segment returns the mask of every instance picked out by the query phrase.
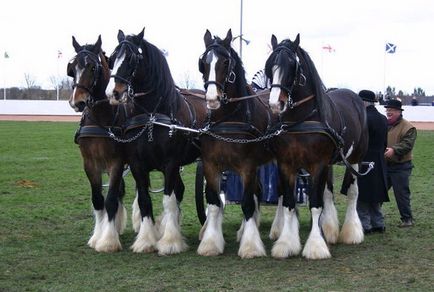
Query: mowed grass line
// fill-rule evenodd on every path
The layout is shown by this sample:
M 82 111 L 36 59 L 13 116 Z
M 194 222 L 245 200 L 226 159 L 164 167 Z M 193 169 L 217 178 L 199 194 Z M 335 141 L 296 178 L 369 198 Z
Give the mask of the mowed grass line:
M 408 230 L 395 227 L 400 220 L 392 192 L 388 192 L 392 202 L 384 204 L 387 228 L 386 234 L 368 235 L 360 246 L 337 245 L 331 246 L 332 259 L 311 262 L 299 256 L 283 260 L 275 260 L 269 256 L 273 242 L 267 238 L 275 210 L 275 206 L 262 206 L 260 231 L 268 253 L 267 257 L 242 261 L 237 255 L 238 247 L 235 234 L 243 217 L 239 205 L 226 205 L 223 229 L 226 243 L 224 255 L 216 257 L 201 257 L 196 254 L 200 226 L 196 217 L 193 194 L 195 165 L 186 166 L 182 175 L 186 186 L 186 191 L 182 205 L 182 223 L 183 233 L 190 247 L 188 251 L 179 255 L 161 257 L 155 254 L 133 254 L 129 248 L 135 237 L 130 220 L 121 239 L 124 249 L 120 252 L 112 254 L 100 254 L 89 248 L 86 244 L 93 227 L 89 185 L 83 170 L 78 146 L 73 143 L 73 136 L 78 123 L 58 122 L 0 122 L 0 268 L 0 291 L 46 290 L 55 291 L 126 291 L 197 290 L 201 291 L 228 290 L 269 291 L 273 289 L 286 290 L 381 290 L 396 291 L 411 290 L 424 291 L 431 290 L 434 282 L 434 178 L 434 162 L 432 147 L 434 140 L 434 131 L 419 131 L 415 152 L 415 168 L 411 179 L 412 203 L 417 226 Z M 303 244 L 308 236 L 310 222 L 308 207 L 300 207 L 301 238 Z M 127 178 L 127 192 L 125 204 L 130 215 L 134 192 L 134 184 L 130 174 Z M 336 202 L 341 223 L 345 213 L 345 197 L 337 193 Z M 153 194 L 155 216 L 161 213 L 162 194 Z M 339 190 L 343 167 L 335 167 L 335 190 Z

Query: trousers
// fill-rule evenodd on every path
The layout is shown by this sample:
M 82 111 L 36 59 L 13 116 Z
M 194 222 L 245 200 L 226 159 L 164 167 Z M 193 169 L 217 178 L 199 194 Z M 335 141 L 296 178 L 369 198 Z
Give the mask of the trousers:
M 392 187 L 397 205 L 402 221 L 407 221 L 413 219 L 410 200 L 411 198 L 411 194 L 409 186 L 409 180 L 413 167 L 412 161 L 402 163 L 396 164 L 388 164 L 387 169 L 387 176 L 388 190 Z
M 384 221 L 384 217 L 382 213 L 381 208 L 382 203 L 374 202 L 375 203 L 370 203 L 359 201 L 357 203 L 357 211 L 364 230 L 368 230 L 374 228 L 381 228 L 385 227 Z

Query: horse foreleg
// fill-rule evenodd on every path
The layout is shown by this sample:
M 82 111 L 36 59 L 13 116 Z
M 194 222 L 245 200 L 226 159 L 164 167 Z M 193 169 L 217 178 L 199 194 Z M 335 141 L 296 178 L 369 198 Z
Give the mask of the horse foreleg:
M 283 181 L 284 185 L 284 194 L 279 200 L 281 203 L 281 218 L 279 234 L 277 241 L 274 243 L 271 254 L 275 258 L 285 258 L 289 256 L 293 256 L 299 254 L 301 250 L 301 245 L 299 233 L 299 223 L 295 206 L 296 205 L 294 193 L 294 186 L 295 178 L 292 174 L 287 184 Z
M 258 203 L 255 199 L 254 193 L 256 185 L 256 176 L 255 171 L 247 173 L 241 173 L 243 178 L 244 186 L 244 192 L 242 202 L 242 209 L 244 214 L 244 218 L 243 227 L 238 254 L 241 258 L 252 258 L 257 257 L 266 256 L 266 253 L 264 245 L 260 237 L 258 226 L 256 222 L 255 213 L 258 209 L 257 205 Z
M 320 227 L 319 220 L 323 210 L 323 198 L 327 177 L 327 166 L 318 169 L 318 171 L 311 171 L 312 176 L 309 182 L 309 201 L 311 214 L 312 224 L 310 233 L 303 250 L 302 255 L 308 259 L 321 259 L 330 258 L 331 256 L 329 249 L 323 236 Z
M 205 222 L 200 231 L 199 236 L 200 243 L 197 252 L 199 255 L 206 256 L 214 256 L 222 254 L 224 250 L 225 243 L 222 230 L 223 214 L 223 208 L 221 200 L 218 193 L 219 189 L 218 187 L 220 183 L 220 176 L 213 175 L 219 172 L 213 169 L 209 169 L 209 164 L 204 163 L 204 171 L 207 182 L 206 187 L 206 197 L 208 205 L 207 210 L 207 217 Z
M 343 225 L 339 237 L 339 241 L 346 244 L 358 244 L 364 241 L 364 234 L 362 225 L 356 209 L 357 205 L 358 193 L 357 176 L 352 175 L 353 178 L 347 192 L 347 207 L 344 224 Z M 352 167 L 358 172 L 358 165 L 353 163 Z
M 104 217 L 102 225 L 102 232 L 101 237 L 96 244 L 95 249 L 100 252 L 115 252 L 121 250 L 122 248 L 119 238 L 119 233 L 122 232 L 126 224 L 126 210 L 120 200 L 121 196 L 119 191 L 122 177 L 122 167 L 114 167 L 110 172 L 110 177 L 108 194 L 105 202 L 106 214 Z
M 334 244 L 337 242 L 339 234 L 339 222 L 336 209 L 334 203 L 333 198 L 333 194 L 331 190 L 327 184 L 324 191 L 323 199 L 324 201 L 324 209 L 321 215 L 320 220 L 320 224 L 327 242 L 327 243 Z
M 180 215 L 179 209 L 175 194 L 173 192 L 172 195 L 164 195 L 163 202 L 164 211 L 163 216 L 161 220 L 160 229 L 161 238 L 157 243 L 158 255 L 166 255 L 179 253 L 185 251 L 188 247 L 183 236 L 182 237 L 179 219 Z
M 141 172 L 136 175 L 133 170 L 133 174 L 136 181 L 137 189 L 137 203 L 140 209 L 140 225 L 138 229 L 138 233 L 134 242 L 131 248 L 134 252 L 138 253 L 142 252 L 147 253 L 155 251 L 158 237 L 158 234 L 154 223 L 152 209 L 152 202 L 148 192 L 149 182 L 149 175 L 147 172 L 146 174 Z
M 90 166 L 85 163 L 85 171 L 88 177 L 89 181 L 91 185 L 92 199 L 92 203 L 94 211 L 95 223 L 92 236 L 90 238 L 87 244 L 92 248 L 95 248 L 97 242 L 100 238 L 102 233 L 102 226 L 104 215 L 105 217 L 104 197 L 102 194 L 102 188 L 101 171 L 97 170 Z

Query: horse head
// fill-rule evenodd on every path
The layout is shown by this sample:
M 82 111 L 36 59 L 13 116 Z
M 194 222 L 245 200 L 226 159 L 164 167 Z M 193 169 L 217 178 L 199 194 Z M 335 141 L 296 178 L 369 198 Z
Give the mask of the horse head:
M 109 59 L 109 65 L 112 72 L 111 78 L 106 90 L 106 93 L 112 104 L 118 103 L 120 100 L 125 101 L 128 96 L 134 95 L 133 88 L 133 78 L 138 74 L 137 72 L 143 59 L 142 45 L 144 41 L 144 27 L 138 35 L 125 35 L 123 31 L 119 30 L 117 37 L 118 41 L 118 45 L 112 54 Z
M 107 59 L 101 48 L 101 36 L 99 36 L 95 44 L 88 44 L 81 46 L 73 35 L 72 40 L 73 46 L 77 55 L 67 64 L 67 75 L 73 78 L 73 91 L 69 100 L 70 106 L 76 111 L 83 111 L 86 105 L 90 105 L 99 100 L 105 99 L 106 97 L 104 92 L 108 82 L 110 74 Z
M 266 61 L 265 72 L 271 83 L 271 88 L 269 104 L 273 112 L 277 113 L 293 107 L 294 103 L 293 94 L 298 88 L 304 86 L 306 83 L 306 78 L 303 73 L 303 69 L 298 56 L 300 38 L 299 33 L 294 41 L 287 39 L 278 44 L 277 39 L 274 35 L 272 35 L 271 42 L 273 52 Z
M 212 37 L 208 29 L 204 35 L 204 39 L 206 50 L 199 59 L 199 70 L 202 74 L 206 91 L 206 95 L 207 107 L 212 110 L 215 110 L 220 108 L 222 102 L 226 103 L 226 92 L 228 84 L 233 84 L 237 77 L 236 73 L 234 72 L 236 64 L 241 62 L 239 58 L 231 47 L 232 37 L 231 29 L 229 29 L 226 36 L 223 40 L 218 37 Z

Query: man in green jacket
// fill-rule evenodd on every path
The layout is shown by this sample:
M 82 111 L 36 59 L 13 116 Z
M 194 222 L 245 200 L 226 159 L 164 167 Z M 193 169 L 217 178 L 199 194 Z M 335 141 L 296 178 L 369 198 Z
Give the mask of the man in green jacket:
M 398 100 L 388 100 L 385 106 L 388 123 L 388 138 L 387 147 L 384 155 L 387 162 L 387 172 L 388 188 L 393 187 L 394 194 L 401 217 L 401 222 L 399 227 L 410 227 L 414 225 L 410 201 L 411 194 L 409 186 L 409 179 L 413 168 L 412 159 L 412 150 L 414 146 L 417 135 L 416 128 L 409 122 L 403 118 L 402 111 L 402 103 Z

